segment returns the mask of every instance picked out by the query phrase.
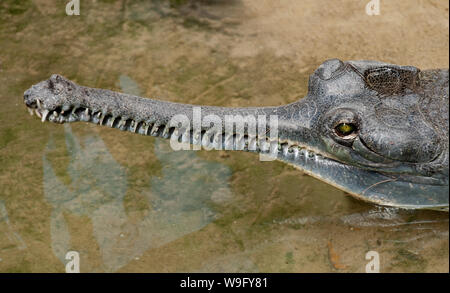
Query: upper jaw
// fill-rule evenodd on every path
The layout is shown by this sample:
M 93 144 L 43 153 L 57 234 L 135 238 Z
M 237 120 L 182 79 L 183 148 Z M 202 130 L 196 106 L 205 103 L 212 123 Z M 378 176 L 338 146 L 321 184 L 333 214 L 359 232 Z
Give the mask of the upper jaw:
M 30 114 L 31 115 L 35 114 L 44 121 L 45 121 L 46 118 L 49 112 L 48 110 L 44 108 L 43 103 L 38 99 L 35 100 L 31 102 L 30 101 L 25 99 L 25 103 L 28 111 Z M 25 96 L 26 98 L 26 93 Z
M 66 122 L 65 119 L 56 119 L 62 111 L 53 110 L 49 107 L 45 105 L 45 103 L 38 98 L 33 99 L 29 99 L 28 93 L 26 92 L 25 91 L 24 97 L 24 101 L 26 105 L 28 112 L 32 115 L 36 114 L 41 120 L 42 122 L 49 121 L 58 123 L 62 123 Z M 54 114 L 58 113 L 58 115 Z

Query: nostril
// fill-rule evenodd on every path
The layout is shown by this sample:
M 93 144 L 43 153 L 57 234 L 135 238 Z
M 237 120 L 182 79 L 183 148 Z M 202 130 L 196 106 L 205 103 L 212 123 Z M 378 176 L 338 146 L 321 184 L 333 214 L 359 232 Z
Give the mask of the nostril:
M 24 95 L 24 102 L 26 105 L 26 106 L 30 107 L 34 105 L 36 105 L 36 100 L 34 100 L 30 94 L 26 93 Z
M 25 94 L 24 97 L 24 103 L 28 106 L 32 105 L 31 104 L 31 102 L 29 98 L 29 95 Z

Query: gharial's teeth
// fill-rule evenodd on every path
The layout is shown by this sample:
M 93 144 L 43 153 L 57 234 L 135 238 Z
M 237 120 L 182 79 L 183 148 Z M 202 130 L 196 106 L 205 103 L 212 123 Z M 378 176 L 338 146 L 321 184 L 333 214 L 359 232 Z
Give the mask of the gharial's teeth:
M 49 113 L 49 111 L 48 110 L 44 110 L 42 113 L 42 116 L 41 121 L 44 122 L 45 121 L 47 116 Z
M 147 128 L 147 124 L 144 120 L 144 122 L 142 122 L 140 129 L 139 127 L 139 132 L 137 133 L 142 134 L 146 134 L 145 132 L 146 126 Z
M 41 103 L 39 99 L 36 100 L 37 104 L 37 107 L 40 108 L 41 108 Z
M 130 130 L 131 132 L 135 132 L 136 130 L 137 123 L 133 120 L 132 120 L 130 124 Z
M 282 151 L 284 155 L 286 155 L 288 151 L 288 144 L 283 144 L 281 145 L 282 147 Z
M 121 129 L 122 127 L 126 125 L 126 119 L 121 119 L 118 124 L 117 127 L 117 128 Z
M 98 120 L 92 121 L 94 122 L 98 124 L 99 124 L 99 121 L 101 116 L 101 112 L 95 113 L 95 112 L 92 113 L 93 117 L 94 120 L 94 118 Z
M 37 115 L 40 119 L 42 117 L 40 111 L 39 113 L 38 109 L 35 109 L 36 116 Z
M 157 132 L 160 126 L 161 125 L 159 125 L 155 123 L 155 124 L 152 128 L 150 132 L 152 136 L 156 135 Z
M 163 137 L 167 137 L 169 132 L 170 127 L 167 125 L 166 125 L 161 136 Z
M 35 115 L 34 114 L 32 109 L 27 107 L 27 109 L 31 116 Z
M 103 121 L 106 116 L 106 114 L 102 114 L 102 116 L 101 116 L 99 124 L 102 125 L 103 125 Z
M 148 130 L 150 126 L 150 124 L 146 123 L 144 127 L 144 134 L 147 135 L 148 135 Z

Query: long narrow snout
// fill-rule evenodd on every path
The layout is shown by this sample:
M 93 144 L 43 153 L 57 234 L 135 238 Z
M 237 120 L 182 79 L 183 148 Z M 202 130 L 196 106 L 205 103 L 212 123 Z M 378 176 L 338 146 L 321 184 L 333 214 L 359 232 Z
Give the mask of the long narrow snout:
M 195 144 L 199 144 L 207 148 L 232 150 L 269 151 L 270 146 L 278 148 L 279 140 L 288 141 L 297 130 L 297 126 L 291 123 L 291 119 L 298 119 L 299 108 L 304 106 L 300 102 L 276 107 L 262 107 L 234 108 L 190 105 L 150 99 L 101 89 L 97 89 L 80 86 L 59 75 L 54 75 L 49 79 L 34 86 L 24 93 L 24 101 L 29 110 L 39 116 L 43 122 L 48 121 L 56 123 L 79 122 L 89 122 L 100 125 L 140 134 L 174 139 Z

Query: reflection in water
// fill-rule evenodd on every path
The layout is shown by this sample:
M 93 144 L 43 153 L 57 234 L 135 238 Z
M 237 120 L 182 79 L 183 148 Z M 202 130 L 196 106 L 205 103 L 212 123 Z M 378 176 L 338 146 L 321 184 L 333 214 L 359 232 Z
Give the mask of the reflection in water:
M 64 263 L 65 253 L 71 249 L 71 236 L 64 216 L 65 212 L 89 217 L 92 222 L 94 234 L 101 251 L 105 271 L 115 271 L 148 249 L 158 247 L 192 232 L 199 230 L 217 217 L 211 206 L 211 202 L 220 203 L 232 198 L 227 182 L 232 172 L 226 166 L 201 159 L 192 151 L 171 151 L 168 141 L 155 140 L 155 154 L 162 164 L 162 176 L 151 180 L 151 188 L 144 195 L 152 208 L 141 221 L 135 224 L 129 222 L 122 202 L 128 187 L 126 171 L 112 156 L 100 136 L 94 135 L 85 138 L 83 148 L 69 126 L 65 124 L 66 144 L 71 160 L 66 172 L 71 178 L 71 185 L 66 185 L 59 180 L 47 158 L 55 147 L 51 139 L 43 156 L 45 197 L 52 206 L 51 227 L 52 247 L 55 255 Z M 121 76 L 120 83 L 124 92 L 139 94 L 139 88 L 129 77 Z
M 412 220 L 408 218 L 408 214 L 414 213 L 417 211 L 409 211 L 396 208 L 380 206 L 372 206 L 372 208 L 368 210 L 344 215 L 338 217 L 338 220 L 344 224 L 354 227 L 397 227 L 410 225 L 414 227 L 426 224 L 441 223 L 448 222 L 448 219 L 437 218 L 431 220 L 428 218 Z M 298 225 L 312 224 L 318 222 L 332 222 L 337 220 L 333 217 L 327 216 L 309 216 L 305 217 L 301 217 L 289 218 L 281 220 L 273 220 L 273 223 L 277 224 Z
M 0 252 L 6 250 L 10 248 L 17 248 L 20 250 L 27 248 L 25 243 L 19 234 L 15 232 L 10 223 L 7 211 L 4 202 L 0 199 L 0 239 L 3 239 L 0 243 Z M 7 239 L 7 241 L 3 240 Z M 1 262 L 1 257 L 0 260 Z
M 373 209 L 363 213 L 356 213 L 348 215 L 341 217 L 341 220 L 346 224 L 354 226 L 365 227 L 392 227 L 410 225 L 418 226 L 421 224 L 430 224 L 435 223 L 448 222 L 448 218 L 444 220 L 439 218 L 435 220 L 426 219 L 414 220 L 409 220 L 403 215 L 401 213 L 402 210 L 396 208 L 384 207 L 374 207 Z
M 402 243 L 409 243 L 424 239 L 448 239 L 448 230 L 439 228 L 442 226 L 435 226 L 438 224 L 448 223 L 449 219 L 441 216 L 432 218 L 426 215 L 419 216 L 420 211 L 413 211 L 381 206 L 373 206 L 369 209 L 364 211 L 342 215 L 334 217 L 326 216 L 317 216 L 293 217 L 280 220 L 274 220 L 273 223 L 279 225 L 286 226 L 322 224 L 327 224 L 332 225 L 339 222 L 349 227 L 358 229 L 383 228 L 383 233 L 379 237 L 383 242 Z

